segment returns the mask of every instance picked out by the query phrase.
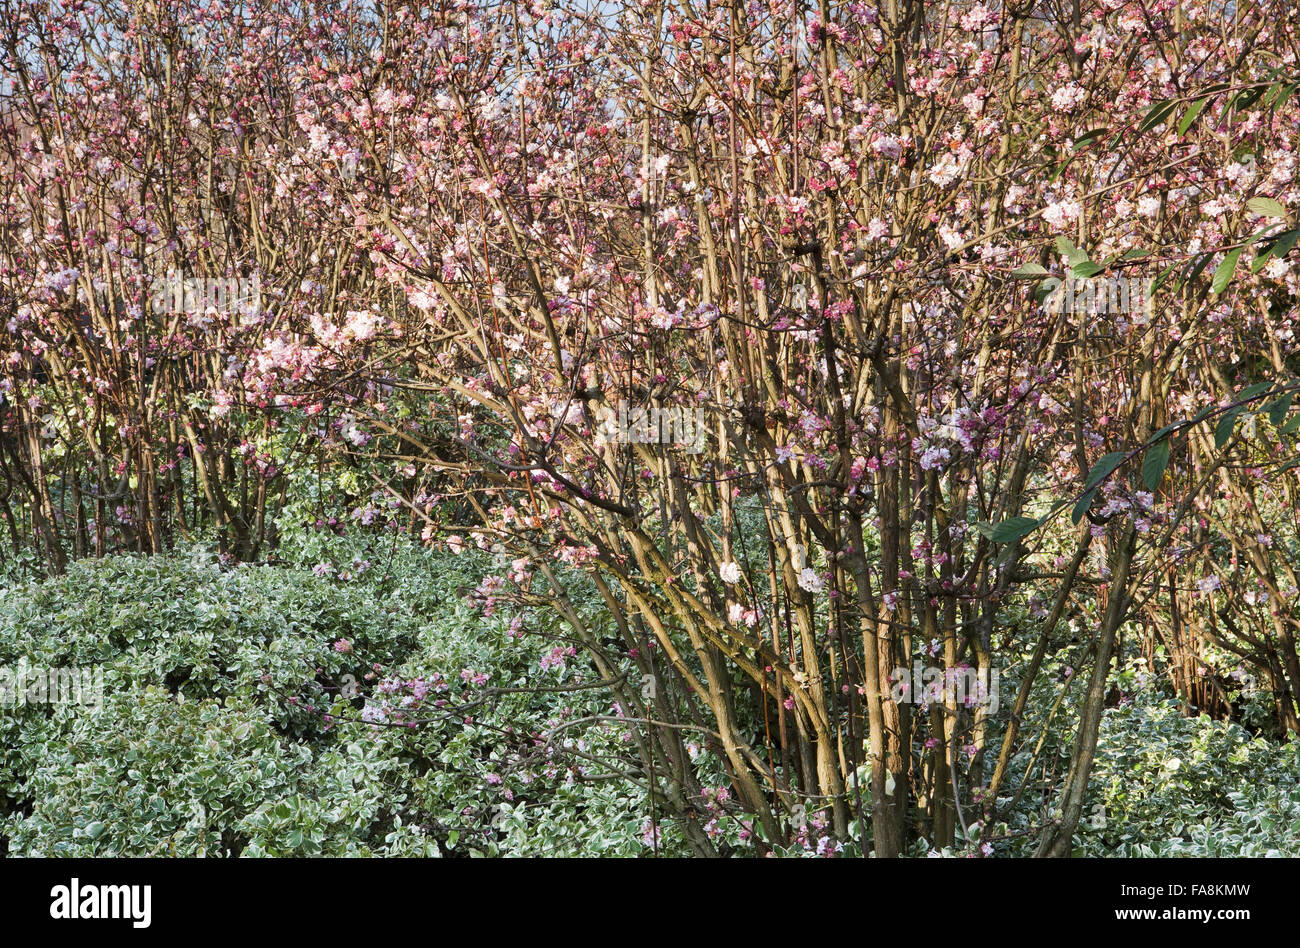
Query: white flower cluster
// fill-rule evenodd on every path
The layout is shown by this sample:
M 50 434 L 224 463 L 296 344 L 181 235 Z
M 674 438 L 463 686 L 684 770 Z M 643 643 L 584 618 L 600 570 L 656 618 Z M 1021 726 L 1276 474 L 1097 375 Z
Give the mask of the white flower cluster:
M 917 421 L 922 435 L 912 441 L 913 452 L 918 453 L 920 467 L 924 470 L 941 469 L 952 461 L 957 449 L 968 452 L 974 449 L 973 434 L 982 426 L 979 414 L 966 407 L 961 407 L 947 416 L 942 422 L 927 416 L 920 416 Z

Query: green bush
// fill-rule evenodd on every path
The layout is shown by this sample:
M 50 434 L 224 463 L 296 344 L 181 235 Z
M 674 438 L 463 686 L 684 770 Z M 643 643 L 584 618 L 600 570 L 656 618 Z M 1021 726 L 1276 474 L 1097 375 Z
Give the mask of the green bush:
M 1085 854 L 1131 856 L 1293 856 L 1300 838 L 1300 745 L 1294 742 L 1281 744 L 1253 735 L 1236 724 L 1182 716 L 1175 701 L 1168 699 L 1145 704 L 1139 703 L 1111 710 L 1104 718 L 1097 766 L 1091 785 L 1090 803 L 1101 808 L 1077 842 Z
M 558 684 L 563 673 L 538 667 L 550 644 L 530 634 L 555 617 L 515 617 L 481 615 L 460 594 L 477 584 L 488 564 L 482 556 L 433 556 L 415 547 L 372 544 L 335 539 L 330 551 L 347 560 L 330 569 L 259 566 L 221 567 L 197 550 L 156 558 L 118 557 L 78 563 L 63 577 L 0 589 L 0 666 L 97 666 L 103 669 L 104 705 L 30 704 L 0 709 L 0 848 L 16 855 L 399 855 L 643 853 L 644 791 L 614 776 L 618 768 L 600 762 L 627 756 L 619 729 L 589 723 L 566 731 L 558 741 L 581 742 L 581 755 L 559 754 L 541 737 L 550 726 L 610 711 L 602 689 L 571 693 L 533 688 Z M 415 728 L 379 727 L 362 720 L 413 681 L 443 681 Z M 482 686 L 462 680 L 464 670 L 489 676 Z M 565 684 L 589 671 L 570 664 Z M 449 711 L 469 702 L 472 714 Z M 520 691 L 492 695 L 493 686 Z
M 1176 700 L 1158 690 L 1138 691 L 1134 700 L 1107 710 L 1103 718 L 1096 760 L 1083 818 L 1074 836 L 1074 854 L 1084 856 L 1160 857 L 1177 856 L 1220 857 L 1294 855 L 1300 835 L 1300 743 L 1281 744 L 1253 734 L 1236 724 L 1183 715 Z M 1027 802 L 993 837 L 1019 831 L 1050 817 L 1050 813 L 1035 812 L 1033 803 Z M 1031 834 L 1014 837 L 997 847 L 1003 855 L 1031 855 L 1035 842 Z M 1060 744 L 1047 752 L 1058 756 L 1061 769 L 1068 760 L 1069 723 L 1061 726 Z

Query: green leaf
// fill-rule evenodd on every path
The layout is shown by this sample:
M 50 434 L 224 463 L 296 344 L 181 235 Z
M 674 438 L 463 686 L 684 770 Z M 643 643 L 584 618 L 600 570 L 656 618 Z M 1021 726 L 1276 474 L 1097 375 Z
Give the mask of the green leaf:
M 1152 105 L 1138 129 L 1139 133 L 1145 132 L 1162 123 L 1173 111 L 1177 107 L 1177 102 L 1169 101 L 1159 101 Z
M 1097 461 L 1089 473 L 1085 483 L 1086 489 L 1091 489 L 1097 486 L 1114 472 L 1127 457 L 1127 452 L 1120 451 L 1107 454 Z
M 1269 421 L 1276 427 L 1280 426 L 1291 406 L 1294 398 L 1294 393 L 1289 393 L 1275 402 L 1268 409 Z
M 1258 272 L 1269 259 L 1276 258 L 1281 259 L 1293 249 L 1300 237 L 1300 229 L 1281 232 L 1274 237 L 1261 251 L 1256 254 L 1251 266 L 1252 272 Z
M 1071 514 L 1072 522 L 1076 524 L 1081 520 L 1104 480 L 1120 466 L 1127 456 L 1127 452 L 1120 451 L 1105 455 L 1094 464 L 1085 481 L 1085 492 L 1075 504 Z
M 1248 200 L 1246 206 L 1249 211 L 1266 216 L 1287 220 L 1289 216 L 1286 208 L 1275 199 L 1262 196 L 1258 196 Z
M 1142 466 L 1142 476 L 1145 486 L 1152 491 L 1157 489 L 1168 465 L 1170 457 L 1170 439 L 1165 437 L 1155 443 L 1148 450 Z
M 1127 261 L 1148 256 L 1148 251 L 1139 248 L 1135 248 L 1120 254 L 1113 254 L 1105 260 L 1102 264 L 1103 269 L 1107 268 L 1117 261 Z
M 1160 440 L 1167 434 L 1175 429 L 1179 424 L 1177 422 L 1166 426 L 1154 433 L 1147 441 L 1147 446 L 1153 445 Z
M 1223 292 L 1231 280 L 1238 260 L 1244 248 L 1238 247 L 1227 254 L 1214 273 L 1211 282 L 1211 291 L 1217 295 Z
M 1072 267 L 1072 275 L 1077 278 L 1090 278 L 1102 272 L 1103 268 L 1094 262 L 1086 260 Z
M 1177 129 L 1179 136 L 1184 135 L 1195 121 L 1202 111 L 1212 99 L 1208 96 L 1195 102 L 1188 110 L 1178 124 Z
M 1072 267 L 1089 260 L 1087 252 L 1073 244 L 1066 236 L 1058 236 L 1055 241 L 1058 252 L 1065 257 L 1068 262 Z
M 1108 129 L 1104 127 L 1090 129 L 1073 142 L 1071 149 L 1076 151 L 1095 141 L 1106 133 Z
M 1061 286 L 1062 282 L 1059 278 L 1054 277 L 1050 277 L 1039 284 L 1034 290 L 1033 294 L 1036 302 L 1042 304 Z
M 1099 485 L 1086 492 L 1075 505 L 1072 511 L 1071 516 L 1072 523 L 1078 524 L 1083 517 L 1090 506 L 1092 501 L 1099 489 Z
M 1234 400 L 1239 401 L 1246 401 L 1254 398 L 1268 390 L 1274 384 L 1272 380 L 1268 380 L 1252 384 L 1234 395 Z
M 1020 539 L 1032 532 L 1041 525 L 1041 521 L 1036 518 L 1025 517 L 1021 516 L 1002 521 L 994 527 L 991 538 L 994 543 L 1009 543 Z
M 1300 239 L 1300 229 L 1286 231 L 1278 237 L 1272 249 L 1273 256 L 1280 258 L 1289 253 Z
M 1010 277 L 1020 279 L 1045 275 L 1049 272 L 1039 264 L 1030 262 L 1023 265 L 1010 274 Z
M 1266 90 L 1266 86 L 1261 85 L 1239 92 L 1230 102 L 1230 107 L 1240 110 L 1246 109 L 1255 103 Z
M 1221 417 L 1215 429 L 1215 449 L 1222 449 L 1232 437 L 1234 431 L 1236 420 L 1242 410 L 1241 405 L 1230 410 Z
M 1201 256 L 1187 266 L 1183 278 L 1180 282 L 1179 287 L 1183 286 L 1197 278 L 1200 274 L 1205 269 L 1212 258 L 1213 254 L 1207 253 Z
M 1166 279 L 1176 268 L 1177 264 L 1172 264 L 1160 272 L 1153 281 L 1152 288 L 1152 293 L 1159 289 Z

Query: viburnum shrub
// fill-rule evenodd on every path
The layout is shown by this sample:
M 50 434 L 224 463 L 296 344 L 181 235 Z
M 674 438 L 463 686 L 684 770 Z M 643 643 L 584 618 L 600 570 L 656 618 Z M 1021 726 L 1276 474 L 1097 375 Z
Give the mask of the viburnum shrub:
M 1274 697 L 1276 729 L 1294 734 L 1297 724 L 1293 331 L 1297 12 L 1287 2 L 851 3 L 291 3 L 241 4 L 21 4 L 5 29 L 3 287 L 7 337 L 5 459 L 24 525 L 60 567 L 65 548 L 103 550 L 110 529 L 146 551 L 200 524 L 216 525 L 238 556 L 258 555 L 289 464 L 342 466 L 364 486 L 356 519 L 397 521 L 430 543 L 493 550 L 501 568 L 476 594 L 488 612 L 511 600 L 553 607 L 610 689 L 648 781 L 697 854 L 716 851 L 697 815 L 706 796 L 685 742 L 699 734 L 726 764 L 732 798 L 767 847 L 818 831 L 831 849 L 857 839 L 881 856 L 977 839 L 1018 784 L 1023 714 L 1064 617 L 1085 608 L 1093 620 L 1065 686 L 1086 679 L 1058 808 L 1036 831 L 1039 855 L 1067 854 L 1081 816 L 1122 635 L 1169 656 L 1168 674 L 1187 701 L 1232 713 L 1209 654 L 1234 654 Z M 259 278 L 258 305 L 158 313 L 153 283 L 171 271 L 209 278 Z M 986 679 L 1023 652 L 1004 705 L 899 690 L 899 671 L 919 662 Z M 613 619 L 614 633 L 597 636 L 556 575 L 560 565 L 585 572 Z M 1007 618 L 1029 602 L 1029 625 Z

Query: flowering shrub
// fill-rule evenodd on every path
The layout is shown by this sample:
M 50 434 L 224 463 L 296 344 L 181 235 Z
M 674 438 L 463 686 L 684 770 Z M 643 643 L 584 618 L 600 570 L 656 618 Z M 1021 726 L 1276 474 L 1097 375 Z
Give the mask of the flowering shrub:
M 235 20 L 218 4 L 22 3 L 0 45 L 8 81 L 0 88 L 0 380 L 5 519 L 14 560 L 59 573 L 72 558 L 123 549 L 159 554 L 178 538 L 209 530 L 224 556 L 251 561 L 299 540 L 280 534 L 302 512 L 336 535 L 341 521 L 492 562 L 469 588 L 484 627 L 543 613 L 543 675 L 583 674 L 622 726 L 651 799 L 691 853 L 801 848 L 899 855 L 925 842 L 979 852 L 972 827 L 998 821 L 1004 791 L 1024 784 L 1025 711 L 1061 649 L 1070 651 L 1072 762 L 1052 783 L 1061 814 L 1035 827 L 1037 854 L 1065 855 L 1083 818 L 1116 656 L 1140 651 L 1167 673 L 1184 706 L 1240 714 L 1207 664 L 1234 655 L 1272 696 L 1271 732 L 1300 735 L 1294 393 L 1297 98 L 1295 5 L 1102 0 L 1066 18 L 1041 5 L 868 2 L 598 5 L 449 1 L 397 7 L 256 0 Z M 357 713 L 403 737 L 421 767 L 450 736 L 422 717 L 439 701 L 505 686 L 504 669 L 482 661 L 439 673 L 376 663 L 390 676 Z M 314 686 L 185 653 L 196 687 L 255 689 L 289 728 L 317 730 L 329 674 L 366 659 L 368 644 L 343 635 L 279 647 L 322 668 Z M 921 658 L 981 673 L 1023 662 L 1006 717 L 947 699 L 918 707 L 891 699 L 891 674 Z M 155 283 L 173 273 L 257 287 L 255 298 L 213 307 Z M 1075 280 L 1149 285 L 1149 303 L 1104 313 Z M 320 582 L 349 582 L 364 570 L 323 547 L 309 567 Z M 628 419 L 703 418 L 698 439 L 655 428 Z M 524 755 L 532 733 L 499 737 L 512 756 Z M 462 720 L 477 756 L 491 735 Z M 1063 644 L 1068 621 L 1089 630 Z

